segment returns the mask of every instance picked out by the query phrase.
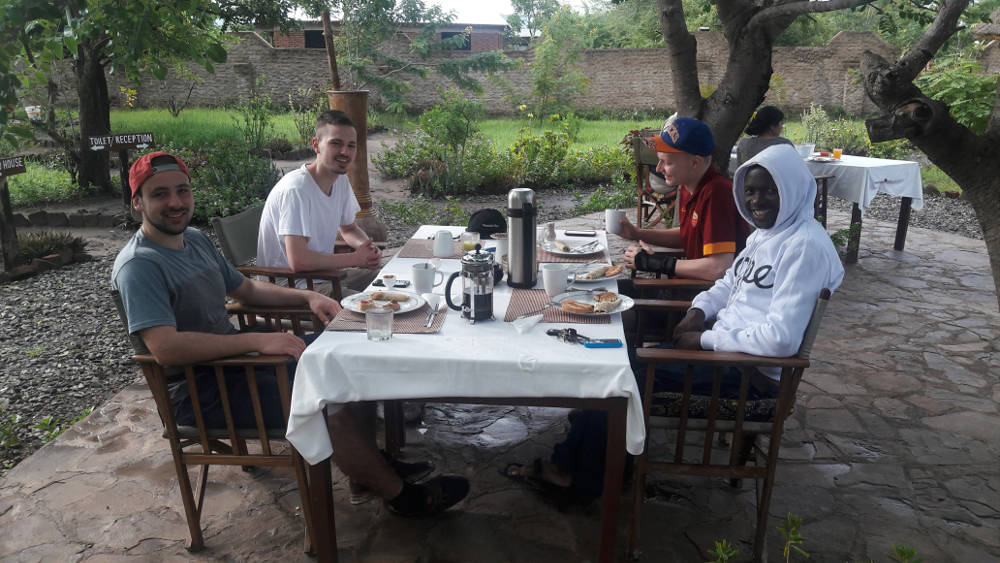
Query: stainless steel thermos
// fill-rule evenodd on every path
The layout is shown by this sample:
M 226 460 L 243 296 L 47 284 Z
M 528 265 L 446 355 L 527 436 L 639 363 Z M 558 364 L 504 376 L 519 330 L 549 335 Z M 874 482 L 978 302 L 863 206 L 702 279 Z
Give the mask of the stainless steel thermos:
M 508 223 L 508 285 L 517 288 L 531 288 L 537 283 L 536 230 L 537 210 L 535 206 L 535 194 L 533 190 L 526 188 L 515 188 L 509 192 L 507 209 Z

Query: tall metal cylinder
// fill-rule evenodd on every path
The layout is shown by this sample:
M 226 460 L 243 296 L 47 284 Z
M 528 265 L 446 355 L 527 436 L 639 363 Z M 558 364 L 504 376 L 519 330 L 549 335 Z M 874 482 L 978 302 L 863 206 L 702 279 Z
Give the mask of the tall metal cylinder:
M 509 192 L 507 209 L 508 223 L 508 285 L 517 288 L 531 288 L 536 284 L 537 278 L 536 234 L 537 209 L 534 202 L 535 194 L 533 190 L 526 188 L 515 188 Z

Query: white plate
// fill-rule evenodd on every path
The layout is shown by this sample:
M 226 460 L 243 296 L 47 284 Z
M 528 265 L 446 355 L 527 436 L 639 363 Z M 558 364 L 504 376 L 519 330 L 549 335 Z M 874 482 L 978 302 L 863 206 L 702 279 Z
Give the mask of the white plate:
M 574 313 L 562 310 L 567 313 L 582 316 L 604 316 L 625 311 L 630 309 L 634 306 L 634 302 L 632 298 L 626 295 L 619 294 L 620 303 L 615 309 L 607 313 Z M 557 295 L 553 299 L 553 301 L 559 303 L 567 299 L 574 299 L 581 302 L 592 304 L 594 303 L 593 297 L 595 293 L 583 291 L 573 291 Z
M 553 254 L 563 256 L 586 256 L 603 252 L 605 248 L 603 244 L 599 243 L 594 244 L 590 247 L 591 249 L 584 252 L 574 252 L 573 249 L 589 244 L 591 241 L 580 243 L 576 240 L 572 241 L 568 241 L 563 239 L 556 239 L 568 244 L 570 247 L 570 251 L 566 251 L 560 250 L 554 247 L 551 242 L 546 242 L 541 244 L 543 249 Z
M 808 159 L 808 160 L 816 162 L 840 162 L 840 159 L 835 159 L 832 157 L 815 156 Z
M 590 279 L 584 279 L 576 276 L 571 272 L 569 279 L 571 283 L 597 283 L 612 280 L 616 280 L 621 273 L 610 276 L 606 276 Z M 592 264 L 579 268 L 579 275 L 584 275 L 590 270 L 595 269 L 600 266 L 611 266 L 608 264 L 599 264 Z
M 399 301 L 400 308 L 395 314 L 401 314 L 410 312 L 419 309 L 425 304 L 425 300 L 418 294 L 396 289 L 392 289 L 387 292 L 405 295 L 409 298 L 405 301 Z M 368 292 L 359 293 L 345 297 L 341 301 L 342 307 L 356 313 L 364 314 L 360 307 L 360 301 L 370 299 L 371 295 L 379 291 L 366 291 Z M 386 301 L 375 301 L 379 305 L 384 305 L 388 303 L 387 299 Z

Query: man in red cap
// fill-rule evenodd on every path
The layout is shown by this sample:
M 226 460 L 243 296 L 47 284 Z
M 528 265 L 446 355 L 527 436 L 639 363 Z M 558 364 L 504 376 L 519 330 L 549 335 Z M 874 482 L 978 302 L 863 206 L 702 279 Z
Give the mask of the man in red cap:
M 307 306 L 326 323 L 340 311 L 338 303 L 316 292 L 289 288 L 247 278 L 229 264 L 202 232 L 189 226 L 194 207 L 189 171 L 181 159 L 160 151 L 141 157 L 131 168 L 132 205 L 142 216 L 142 226 L 117 256 L 112 273 L 112 286 L 121 294 L 130 333 L 139 335 L 170 380 L 169 391 L 178 424 L 194 425 L 193 405 L 181 366 L 246 353 L 291 356 L 297 361 L 314 334 L 304 340 L 293 334 L 278 332 L 238 331 L 230 324 L 225 307 L 226 297 L 261 306 Z M 422 516 L 438 513 L 462 499 L 468 493 L 468 481 L 462 477 L 440 476 L 417 485 L 407 482 L 427 475 L 429 463 L 407 464 L 384 456 L 365 438 L 348 409 L 341 409 L 329 416 L 334 460 L 345 473 L 383 497 L 389 509 L 401 515 Z M 230 407 L 237 427 L 254 427 L 253 403 L 245 374 L 241 368 L 226 374 Z M 221 394 L 213 370 L 196 371 L 202 416 L 210 427 L 225 428 Z M 285 427 L 275 374 L 257 373 L 257 384 L 265 424 L 272 429 Z M 295 361 L 289 363 L 289 375 L 293 377 Z
M 637 270 L 655 272 L 675 277 L 715 280 L 721 277 L 745 244 L 750 228 L 737 211 L 732 196 L 732 183 L 714 167 L 711 161 L 714 139 L 708 126 L 701 121 L 688 117 L 680 117 L 665 125 L 660 135 L 646 140 L 650 147 L 656 150 L 659 162 L 656 169 L 664 175 L 667 184 L 680 186 L 679 199 L 680 227 L 663 230 L 637 228 L 625 218 L 621 222 L 621 237 L 639 242 L 639 246 L 629 246 L 624 256 L 626 266 Z M 683 249 L 686 260 L 679 260 L 669 256 L 655 254 L 648 244 Z

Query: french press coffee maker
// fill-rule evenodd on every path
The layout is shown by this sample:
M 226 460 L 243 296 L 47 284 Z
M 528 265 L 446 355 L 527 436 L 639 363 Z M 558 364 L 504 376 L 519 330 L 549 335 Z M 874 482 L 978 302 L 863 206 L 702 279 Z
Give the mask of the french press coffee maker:
M 474 250 L 464 254 L 461 261 L 461 270 L 451 274 L 446 285 L 445 292 L 446 301 L 451 308 L 462 312 L 462 316 L 472 323 L 493 318 L 494 260 L 493 253 L 481 251 L 481 246 L 477 244 Z M 461 306 L 456 305 L 451 298 L 451 287 L 453 282 L 461 274 L 463 295 Z

